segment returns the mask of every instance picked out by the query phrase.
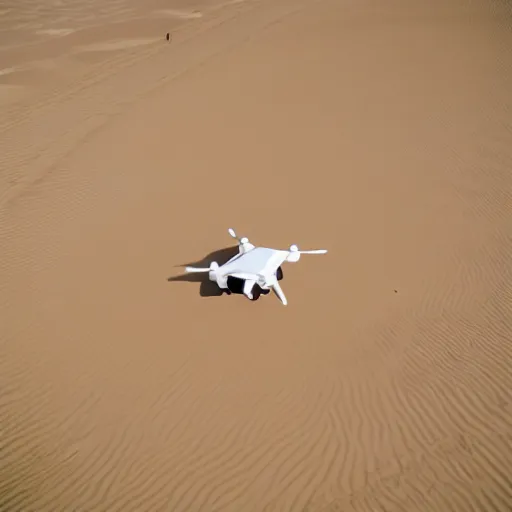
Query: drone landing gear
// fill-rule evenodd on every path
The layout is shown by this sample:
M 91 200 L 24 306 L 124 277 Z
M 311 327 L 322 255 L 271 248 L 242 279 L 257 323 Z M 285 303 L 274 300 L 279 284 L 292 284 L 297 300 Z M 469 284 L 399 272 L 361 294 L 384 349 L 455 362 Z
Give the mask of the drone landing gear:
M 252 298 L 249 299 L 253 301 L 254 301 L 258 300 L 263 291 L 257 284 L 255 284 L 252 290 Z
M 227 286 L 230 293 L 237 294 L 244 294 L 244 290 L 245 280 L 236 277 L 230 276 L 227 279 Z M 248 299 L 254 301 L 259 299 L 260 295 L 267 295 L 271 290 L 263 290 L 258 284 L 254 284 L 252 291 L 252 299 Z
M 244 284 L 244 280 L 242 279 L 231 276 L 230 275 L 227 279 L 227 285 L 228 289 L 231 293 L 238 294 L 243 294 Z
M 244 290 L 245 280 L 230 275 L 227 279 L 227 286 L 229 294 L 244 294 Z M 257 284 L 255 284 L 252 290 L 252 299 L 248 299 L 254 301 L 258 300 L 261 295 L 268 295 L 271 291 L 268 289 L 263 289 Z M 283 272 L 282 267 L 279 267 L 276 272 L 277 281 L 281 281 L 283 278 Z

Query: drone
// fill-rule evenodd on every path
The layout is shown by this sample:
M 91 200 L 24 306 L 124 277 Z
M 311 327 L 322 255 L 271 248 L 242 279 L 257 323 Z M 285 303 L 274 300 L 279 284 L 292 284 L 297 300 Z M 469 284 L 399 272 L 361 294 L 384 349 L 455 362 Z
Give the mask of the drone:
M 272 289 L 284 306 L 288 304 L 286 297 L 279 283 L 283 278 L 283 272 L 281 266 L 284 262 L 294 263 L 299 261 L 302 254 L 324 254 L 328 251 L 324 249 L 316 250 L 299 250 L 297 245 L 291 245 L 289 250 L 282 250 L 256 246 L 249 242 L 247 237 L 239 238 L 233 229 L 229 228 L 228 233 L 238 241 L 239 252 L 224 264 L 220 266 L 213 260 L 208 268 L 185 267 L 185 272 L 190 273 L 208 272 L 210 281 L 217 283 L 220 289 L 226 290 L 230 293 L 237 293 L 245 295 L 249 300 L 255 301 L 262 295 L 268 295 Z

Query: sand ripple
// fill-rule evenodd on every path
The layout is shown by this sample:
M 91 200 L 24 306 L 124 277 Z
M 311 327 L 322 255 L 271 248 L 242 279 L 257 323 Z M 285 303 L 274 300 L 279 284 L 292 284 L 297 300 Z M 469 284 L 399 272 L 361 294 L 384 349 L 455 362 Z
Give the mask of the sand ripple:
M 439 6 L 391 3 L 384 11 L 327 0 L 264 0 L 188 6 L 166 5 L 167 19 L 189 19 L 172 41 L 132 34 L 131 19 L 153 19 L 163 4 L 48 2 L 25 2 L 0 13 L 0 30 L 39 32 L 46 44 L 75 41 L 63 55 L 46 57 L 33 45 L 26 63 L 2 65 L 0 93 L 19 87 L 33 95 L 7 105 L 0 119 L 0 510 L 30 512 L 62 510 L 125 511 L 509 511 L 512 500 L 512 230 L 512 143 L 510 50 L 512 34 L 484 1 L 466 6 L 456 0 Z M 297 239 L 331 248 L 325 265 L 308 259 L 284 273 L 290 307 L 282 308 L 273 296 L 254 304 L 239 297 L 200 297 L 197 284 L 165 280 L 177 266 L 215 248 L 230 222 L 240 183 L 257 196 L 235 214 L 253 239 L 279 244 Z M 118 35 L 106 37 L 115 17 L 123 15 Z M 90 22 L 93 32 L 58 32 Z

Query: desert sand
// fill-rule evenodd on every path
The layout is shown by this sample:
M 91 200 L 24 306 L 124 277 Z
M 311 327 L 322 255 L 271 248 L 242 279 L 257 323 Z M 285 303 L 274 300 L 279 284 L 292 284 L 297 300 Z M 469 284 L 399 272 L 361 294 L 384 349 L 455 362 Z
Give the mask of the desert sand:
M 510 511 L 512 506 L 512 19 L 511 3 L 495 0 L 397 1 L 289 0 L 187 1 L 183 0 L 49 1 L 5 2 L 0 11 L 0 508 L 1 512 L 315 511 Z M 326 256 L 310 256 L 283 267 L 286 308 L 271 294 L 254 303 L 239 295 L 217 296 L 211 286 L 180 278 L 185 264 L 224 258 L 233 249 L 228 227 L 267 247 L 328 248 Z

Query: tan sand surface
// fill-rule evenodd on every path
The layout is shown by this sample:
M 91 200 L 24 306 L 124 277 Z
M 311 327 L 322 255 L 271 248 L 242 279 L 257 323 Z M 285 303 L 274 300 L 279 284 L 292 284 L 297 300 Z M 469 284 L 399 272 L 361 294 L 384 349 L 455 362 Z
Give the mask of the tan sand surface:
M 313 0 L 182 1 L 167 0 L 18 1 L 0 3 L 0 510 L 4 512 L 310 511 L 377 512 L 511 511 L 512 496 L 512 7 L 506 0 L 387 1 Z M 287 308 L 271 295 L 254 303 L 240 296 L 212 296 L 212 287 L 177 279 L 182 267 L 232 245 L 228 226 L 261 245 L 329 249 L 327 256 L 308 256 L 283 268 Z

